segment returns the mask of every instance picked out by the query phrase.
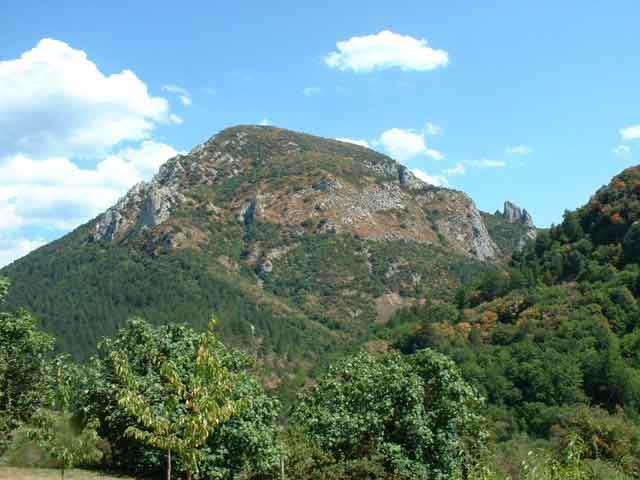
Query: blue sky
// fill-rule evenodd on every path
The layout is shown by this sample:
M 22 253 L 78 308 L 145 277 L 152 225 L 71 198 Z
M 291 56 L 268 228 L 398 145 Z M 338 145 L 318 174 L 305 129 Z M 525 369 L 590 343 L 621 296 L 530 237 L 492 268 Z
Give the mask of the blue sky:
M 376 149 L 394 154 L 429 180 L 468 192 L 482 210 L 493 211 L 507 198 L 528 209 L 539 226 L 561 221 L 562 211 L 582 205 L 595 190 L 640 156 L 640 91 L 640 50 L 637 39 L 640 3 L 633 1 L 591 2 L 564 1 L 424 2 L 412 2 L 240 2 L 54 2 L 5 1 L 0 19 L 0 177 L 0 265 L 7 262 L 99 213 L 136 181 L 148 178 L 166 156 L 190 149 L 224 127 L 262 122 L 328 137 L 363 140 Z

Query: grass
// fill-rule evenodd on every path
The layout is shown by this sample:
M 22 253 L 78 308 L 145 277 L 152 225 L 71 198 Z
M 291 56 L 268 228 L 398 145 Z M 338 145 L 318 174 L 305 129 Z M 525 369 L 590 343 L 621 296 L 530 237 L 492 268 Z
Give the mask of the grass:
M 55 469 L 37 468 L 0 467 L 0 480 L 57 480 L 61 479 L 60 470 Z M 131 480 L 131 477 L 118 477 L 105 474 L 98 472 L 75 469 L 65 471 L 65 480 Z

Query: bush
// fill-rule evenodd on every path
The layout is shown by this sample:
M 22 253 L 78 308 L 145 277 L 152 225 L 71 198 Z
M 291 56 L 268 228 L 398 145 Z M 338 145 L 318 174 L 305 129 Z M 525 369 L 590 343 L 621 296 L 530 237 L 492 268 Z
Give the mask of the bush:
M 329 463 L 321 467 L 323 472 L 330 472 L 338 478 L 379 478 L 383 470 L 387 478 L 447 478 L 472 469 L 486 439 L 482 418 L 478 413 L 481 403 L 476 393 L 462 378 L 454 364 L 445 357 L 430 350 L 423 350 L 413 355 L 404 357 L 397 353 L 373 354 L 363 353 L 338 363 L 312 388 L 301 395 L 300 401 L 293 414 L 293 421 L 313 443 L 329 455 Z

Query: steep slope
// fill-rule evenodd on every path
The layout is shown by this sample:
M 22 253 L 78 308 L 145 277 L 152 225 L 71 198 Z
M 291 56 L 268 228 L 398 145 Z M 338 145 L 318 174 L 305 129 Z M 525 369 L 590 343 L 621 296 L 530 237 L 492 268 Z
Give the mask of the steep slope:
M 136 185 L 112 208 L 63 238 L 44 247 L 0 271 L 13 281 L 9 305 L 28 307 L 42 317 L 46 328 L 58 336 L 61 348 L 81 357 L 91 352 L 100 336 L 109 335 L 130 315 L 142 315 L 155 322 L 187 321 L 202 328 L 212 312 L 220 318 L 220 330 L 228 342 L 256 351 L 263 364 L 281 374 L 273 382 L 282 380 L 281 371 L 307 368 L 330 351 L 360 339 L 373 322 L 384 322 L 400 306 L 419 303 L 425 298 L 450 298 L 454 289 L 478 272 L 496 269 L 493 260 L 501 256 L 472 200 L 462 192 L 426 185 L 393 159 L 359 146 L 271 127 L 245 126 L 226 129 L 186 155 L 180 155 L 166 162 L 151 182 Z
M 458 361 L 468 379 L 476 385 L 487 398 L 497 437 L 502 440 L 521 438 L 523 433 L 536 437 L 548 437 L 573 422 L 604 431 L 617 423 L 638 425 L 640 403 L 640 167 L 633 167 L 614 177 L 610 183 L 597 191 L 585 206 L 566 213 L 562 224 L 538 233 L 537 238 L 513 255 L 510 272 L 489 273 L 464 288 L 457 296 L 457 305 L 433 305 L 404 310 L 390 320 L 389 327 L 398 327 L 394 334 L 389 328 L 379 334 L 407 351 L 428 347 L 442 351 Z M 640 466 L 640 448 L 627 465 Z M 601 458 L 613 461 L 611 450 Z

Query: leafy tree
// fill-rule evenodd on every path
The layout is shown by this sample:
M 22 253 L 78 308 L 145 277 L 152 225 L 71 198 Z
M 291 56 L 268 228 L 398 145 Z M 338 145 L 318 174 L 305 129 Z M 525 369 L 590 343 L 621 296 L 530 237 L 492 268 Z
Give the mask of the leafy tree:
M 99 347 L 99 354 L 86 369 L 87 375 L 81 388 L 82 395 L 77 409 L 89 417 L 94 416 L 100 420 L 100 435 L 110 442 L 112 455 L 105 459 L 109 468 L 140 476 L 158 476 L 163 462 L 163 452 L 125 435 L 125 429 L 140 422 L 117 403 L 122 391 L 129 388 L 117 374 L 114 360 L 124 355 L 139 381 L 140 393 L 150 404 L 163 410 L 166 396 L 163 386 L 166 381 L 157 365 L 161 359 L 171 359 L 181 373 L 194 374 L 196 356 L 201 342 L 201 335 L 185 325 L 171 325 L 155 327 L 140 319 L 132 319 L 115 336 L 104 340 Z M 278 467 L 281 450 L 279 445 L 276 425 L 279 417 L 279 401 L 268 395 L 251 373 L 253 362 L 247 355 L 217 342 L 211 345 L 219 362 L 233 373 L 237 381 L 232 394 L 233 400 L 251 403 L 251 408 L 242 409 L 237 415 L 213 429 L 206 441 L 198 467 L 202 476 L 214 479 L 231 479 L 243 475 L 266 475 Z M 174 469 L 183 470 L 183 462 L 178 457 L 174 462 Z
M 618 410 L 614 415 L 601 408 L 583 406 L 578 408 L 571 414 L 561 419 L 560 423 L 553 427 L 553 432 L 560 449 L 567 450 L 576 434 L 583 442 L 583 455 L 585 459 L 601 460 L 616 466 L 620 470 L 636 476 L 640 474 L 640 427 L 630 419 L 625 416 L 622 410 Z
M 98 423 L 95 419 L 83 426 L 79 424 L 73 414 L 67 411 L 58 411 L 46 409 L 39 409 L 33 416 L 29 425 L 22 429 L 24 433 L 47 453 L 59 466 L 62 480 L 65 476 L 65 471 L 83 463 L 99 461 L 104 453 L 99 449 L 100 439 L 97 433 Z
M 572 435 L 567 446 L 562 455 L 555 454 L 548 451 L 531 452 L 530 458 L 525 461 L 522 468 L 522 475 L 523 480 L 597 480 L 592 467 L 588 464 L 584 462 L 584 442 L 578 435 Z
M 308 437 L 334 460 L 323 467 L 323 471 L 342 470 L 346 478 L 372 478 L 361 473 L 366 466 L 378 465 L 392 478 L 446 478 L 470 470 L 485 438 L 482 419 L 478 412 L 481 403 L 476 393 L 462 378 L 454 364 L 443 356 L 430 350 L 424 350 L 414 355 L 404 357 L 397 353 L 375 355 L 363 353 L 338 363 L 313 387 L 302 395 L 293 415 L 293 423 L 301 427 Z
M 74 395 L 75 377 L 77 373 L 66 357 L 58 357 L 49 364 L 47 369 L 48 383 L 50 387 L 45 390 L 49 393 L 46 406 L 38 409 L 33 415 L 28 424 L 18 430 L 19 436 L 23 436 L 35 442 L 60 469 L 61 478 L 64 479 L 65 471 L 77 465 L 92 462 L 96 462 L 102 458 L 103 453 L 99 447 L 101 442 L 97 432 L 99 424 L 98 420 L 93 418 L 85 422 L 71 411 L 70 406 L 71 399 Z
M 25 310 L 20 310 L 14 313 L 0 312 L 0 453 L 8 446 L 9 433 L 23 423 L 29 420 L 32 414 L 41 406 L 46 398 L 43 391 L 43 387 L 46 383 L 46 370 L 48 357 L 53 348 L 54 341 L 52 337 L 38 330 L 36 320 Z M 8 289 L 8 281 L 0 279 L 0 303 Z
M 213 430 L 246 407 L 245 402 L 233 399 L 232 394 L 237 385 L 237 376 L 218 359 L 219 341 L 212 330 L 213 320 L 210 329 L 201 335 L 194 361 L 195 368 L 188 373 L 180 369 L 182 362 L 159 353 L 152 366 L 157 372 L 161 383 L 157 386 L 165 400 L 159 405 L 150 398 L 145 398 L 142 387 L 146 378 L 135 373 L 126 355 L 118 352 L 112 353 L 117 375 L 125 387 L 120 393 L 118 400 L 119 405 L 138 421 L 140 425 L 131 425 L 124 431 L 126 435 L 151 446 L 167 451 L 167 480 L 171 479 L 171 452 L 177 453 L 184 461 L 188 478 L 199 472 L 198 465 L 207 439 Z

